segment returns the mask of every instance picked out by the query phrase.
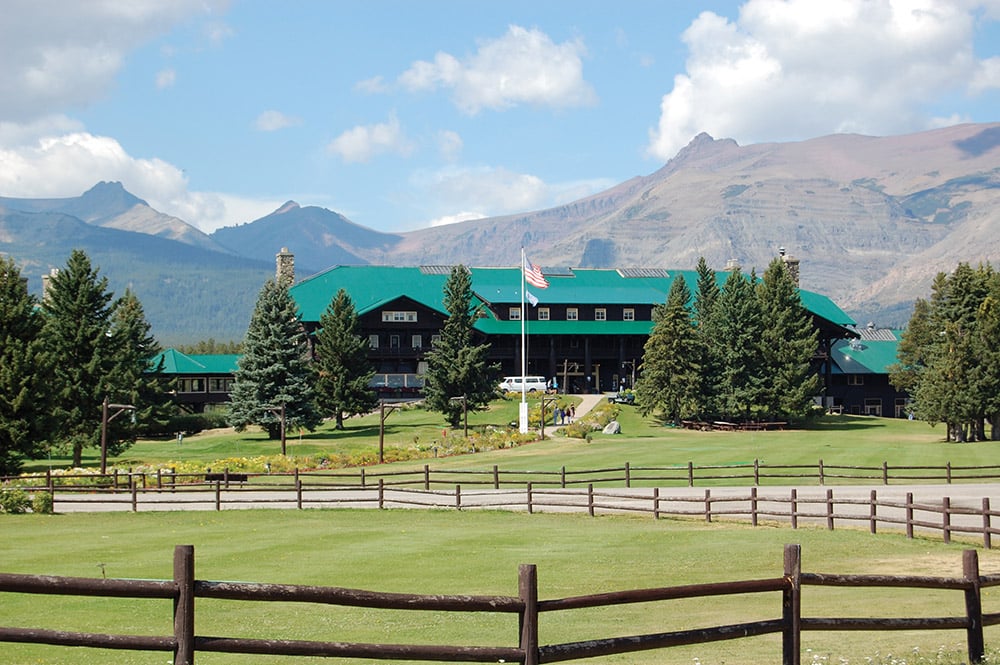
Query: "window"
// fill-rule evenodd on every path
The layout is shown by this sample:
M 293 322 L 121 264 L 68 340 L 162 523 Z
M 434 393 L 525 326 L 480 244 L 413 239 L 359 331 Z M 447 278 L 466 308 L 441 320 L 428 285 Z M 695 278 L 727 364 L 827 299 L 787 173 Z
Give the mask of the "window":
M 607 321 L 607 312 L 605 308 L 596 308 L 595 311 L 594 321 Z
M 542 307 L 537 310 L 538 321 L 546 321 L 550 320 L 550 311 L 548 307 Z
M 382 311 L 382 322 L 417 322 L 417 313 L 414 311 Z
M 390 335 L 390 348 L 399 350 L 400 346 L 400 335 Z
M 205 382 L 204 378 L 183 378 L 178 381 L 178 391 L 182 393 L 186 393 L 205 392 Z
M 227 393 L 231 391 L 233 380 L 232 378 L 209 378 L 209 392 L 216 393 Z
M 513 321 L 517 321 L 521 320 L 521 311 L 520 307 L 510 307 L 508 315 L 509 320 Z
M 847 374 L 847 384 L 853 386 L 860 386 L 864 385 L 864 375 L 854 374 Z
M 578 321 L 578 308 L 567 308 L 566 317 L 566 321 Z
M 371 334 L 368 336 L 369 348 L 371 349 L 375 349 L 379 348 L 379 334 Z
M 635 310 L 632 308 L 627 308 L 623 310 L 623 321 L 635 321 Z
M 881 417 L 882 415 L 882 401 L 878 398 L 865 398 L 865 415 Z
M 422 335 L 416 334 L 411 336 L 411 345 L 413 349 L 418 349 L 422 348 Z

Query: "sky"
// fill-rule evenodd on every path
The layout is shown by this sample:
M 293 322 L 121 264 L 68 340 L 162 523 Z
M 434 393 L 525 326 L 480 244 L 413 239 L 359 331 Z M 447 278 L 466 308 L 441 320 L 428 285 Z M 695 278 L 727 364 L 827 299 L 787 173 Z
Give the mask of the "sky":
M 100 181 L 118 181 L 155 208 L 208 231 L 261 218 L 290 200 L 331 209 L 366 227 L 395 233 L 463 220 L 545 209 L 602 191 L 630 178 L 655 172 L 701 132 L 745 144 L 802 140 L 833 133 L 896 135 L 959 123 L 1000 121 L 1000 0 L 651 0 L 357 1 L 171 0 L 5 0 L 0 30 L 0 196 L 33 198 L 76 197 Z

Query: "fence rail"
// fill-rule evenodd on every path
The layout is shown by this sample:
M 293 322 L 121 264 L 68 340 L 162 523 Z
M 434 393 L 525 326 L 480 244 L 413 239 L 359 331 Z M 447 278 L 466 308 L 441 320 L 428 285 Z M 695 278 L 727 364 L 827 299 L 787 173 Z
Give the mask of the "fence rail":
M 1000 613 L 983 613 L 981 589 L 1000 585 L 1000 575 L 981 576 L 976 550 L 963 551 L 961 578 L 807 573 L 801 570 L 801 547 L 789 544 L 784 549 L 782 577 L 611 592 L 539 601 L 536 566 L 520 565 L 518 572 L 518 595 L 506 596 L 402 594 L 318 586 L 201 581 L 194 578 L 194 547 L 187 545 L 174 548 L 174 580 L 150 581 L 44 576 L 0 573 L 0 593 L 49 594 L 119 598 L 156 598 L 173 601 L 173 635 L 149 636 L 75 632 L 33 627 L 0 626 L 0 642 L 171 652 L 176 665 L 193 665 L 197 652 L 431 661 L 550 663 L 780 633 L 783 665 L 801 665 L 801 632 L 806 631 L 964 630 L 969 663 L 983 663 L 985 653 L 984 626 L 1000 624 Z M 518 617 L 510 627 L 509 644 L 474 646 L 438 644 L 385 644 L 198 635 L 196 628 L 196 600 L 201 598 L 233 601 L 307 603 L 379 609 L 499 613 Z M 776 616 L 750 622 L 619 637 L 601 637 L 575 642 L 540 645 L 539 616 L 545 613 L 697 598 L 737 595 L 776 594 Z M 965 612 L 963 616 L 862 618 L 801 616 L 803 587 L 823 585 L 865 590 L 863 605 L 873 604 L 872 587 L 888 587 L 953 591 L 963 593 Z
M 692 463 L 658 466 L 635 466 L 629 463 L 619 466 L 595 469 L 522 470 L 502 469 L 495 465 L 486 470 L 433 468 L 428 464 L 418 469 L 405 470 L 359 467 L 347 469 L 257 473 L 228 470 L 187 473 L 164 470 L 147 473 L 115 469 L 104 475 L 88 473 L 54 473 L 50 470 L 36 476 L 0 477 L 0 482 L 19 484 L 41 481 L 51 489 L 84 484 L 90 489 L 105 488 L 114 491 L 124 491 L 134 484 L 144 489 L 177 489 L 183 486 L 219 481 L 226 487 L 242 483 L 294 486 L 298 481 L 308 486 L 365 488 L 380 485 L 399 487 L 421 487 L 426 490 L 458 484 L 498 489 L 523 486 L 529 482 L 538 487 L 579 487 L 591 484 L 630 487 L 728 485 L 766 485 L 770 481 L 823 486 L 829 484 L 890 484 L 987 482 L 1000 480 L 1000 465 L 970 466 L 948 464 L 941 466 L 913 466 L 893 465 L 883 462 L 879 466 L 831 465 L 821 460 L 811 465 L 768 464 L 755 460 L 728 464 L 696 465 Z

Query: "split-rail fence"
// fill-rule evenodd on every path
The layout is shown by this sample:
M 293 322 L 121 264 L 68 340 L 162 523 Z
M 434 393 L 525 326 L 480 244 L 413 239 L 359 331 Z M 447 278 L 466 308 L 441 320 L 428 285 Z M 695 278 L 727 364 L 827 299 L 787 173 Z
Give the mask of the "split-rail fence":
M 378 661 L 505 662 L 533 665 L 745 638 L 780 633 L 783 665 L 800 665 L 803 631 L 964 631 L 969 663 L 983 663 L 986 649 L 984 627 L 1000 624 L 1000 613 L 983 612 L 982 589 L 1000 585 L 1000 575 L 980 575 L 977 551 L 963 551 L 961 577 L 945 577 L 831 574 L 802 572 L 800 545 L 785 546 L 782 575 L 773 578 L 620 591 L 551 599 L 538 599 L 537 567 L 525 563 L 519 567 L 517 596 L 420 595 L 301 585 L 206 581 L 194 578 L 194 546 L 175 547 L 173 580 L 96 579 L 0 573 L 0 593 L 163 599 L 173 602 L 173 631 L 171 635 L 137 635 L 73 632 L 47 628 L 0 625 L 0 642 L 127 650 L 172 652 L 174 665 L 193 665 L 198 652 L 369 659 Z M 196 599 L 317 604 L 378 609 L 510 614 L 515 617 L 507 644 L 474 646 L 439 644 L 364 643 L 202 635 L 196 628 Z M 774 617 L 741 623 L 627 636 L 597 636 L 577 642 L 543 644 L 538 621 L 543 613 L 732 595 L 775 594 Z M 808 586 L 833 586 L 859 590 L 858 607 L 877 605 L 876 587 L 955 591 L 964 595 L 964 615 L 936 617 L 819 617 L 802 615 L 802 599 Z M 673 613 L 663 612 L 665 623 Z

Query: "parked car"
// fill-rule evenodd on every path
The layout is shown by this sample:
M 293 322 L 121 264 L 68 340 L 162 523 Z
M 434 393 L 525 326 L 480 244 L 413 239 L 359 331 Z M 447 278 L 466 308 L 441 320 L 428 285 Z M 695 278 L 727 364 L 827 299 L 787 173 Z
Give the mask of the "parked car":
M 534 392 L 538 391 L 543 392 L 547 391 L 548 386 L 546 378 L 541 376 L 528 376 L 524 377 L 518 376 L 507 376 L 499 385 L 499 389 L 504 392 L 522 392 L 522 386 L 529 392 Z

